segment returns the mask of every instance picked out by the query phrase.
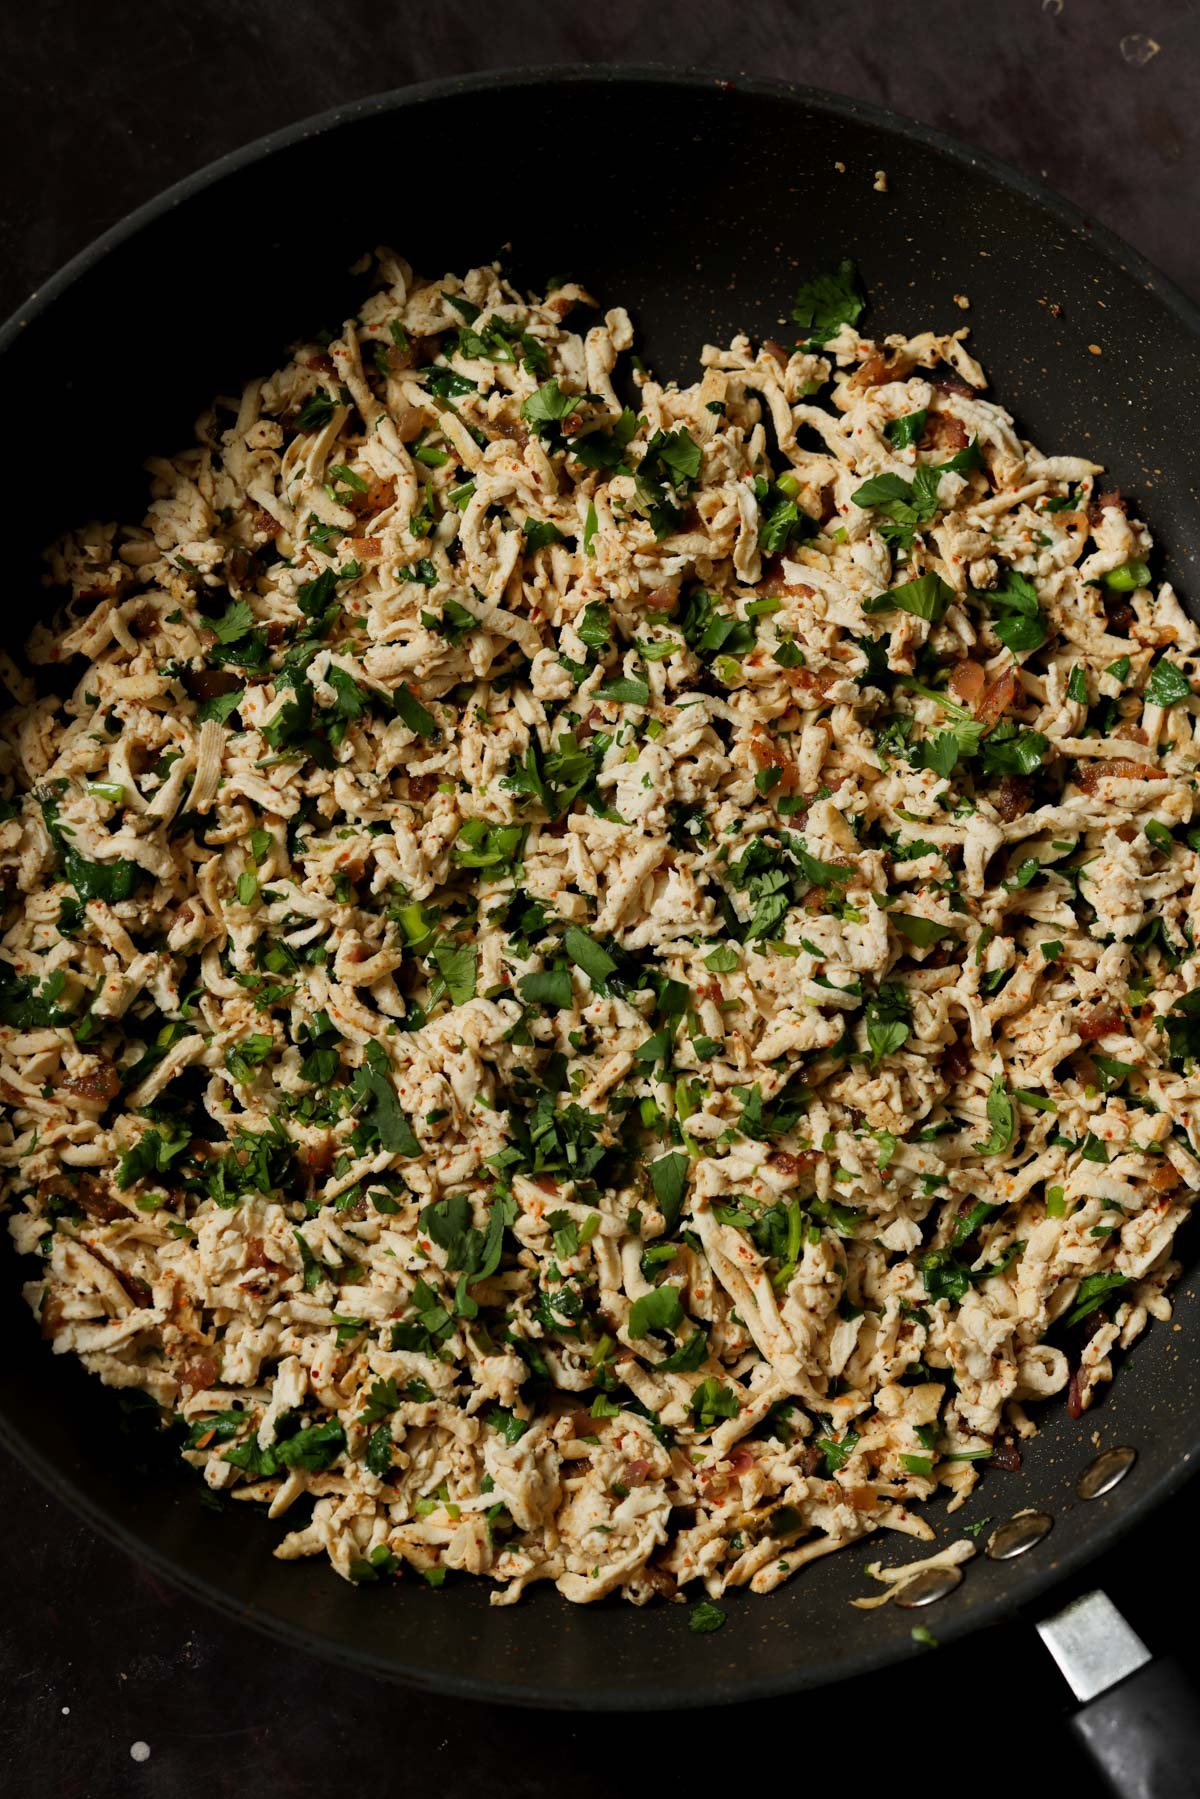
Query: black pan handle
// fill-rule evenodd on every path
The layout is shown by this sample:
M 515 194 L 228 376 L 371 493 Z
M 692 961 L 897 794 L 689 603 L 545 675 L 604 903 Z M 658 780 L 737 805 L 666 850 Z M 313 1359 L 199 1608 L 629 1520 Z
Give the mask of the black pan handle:
M 1073 1730 L 1118 1799 L 1197 1799 L 1200 1794 L 1200 1699 L 1179 1666 L 1172 1659 L 1159 1659 L 1146 1665 L 1086 1705 L 1073 1719 Z

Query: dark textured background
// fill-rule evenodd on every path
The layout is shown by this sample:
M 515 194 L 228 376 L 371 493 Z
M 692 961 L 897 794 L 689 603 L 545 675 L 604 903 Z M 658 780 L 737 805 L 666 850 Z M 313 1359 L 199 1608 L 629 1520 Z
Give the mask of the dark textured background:
M 570 61 L 661 62 L 786 77 L 887 105 L 993 152 L 1066 194 L 1129 239 L 1195 297 L 1200 296 L 1200 240 L 1196 228 L 1200 15 L 1193 0 L 865 0 L 844 7 L 807 0 L 612 0 L 598 4 L 424 0 L 420 7 L 381 0 L 211 0 L 122 6 L 103 0 L 50 0 L 22 10 L 0 1 L 0 313 L 6 312 L 89 239 L 164 186 L 240 143 L 313 111 L 390 86 L 491 67 Z M 284 1652 L 158 1584 L 74 1519 L 8 1459 L 0 1459 L 0 1513 L 8 1524 L 0 1612 L 0 1788 L 38 1799 L 191 1799 L 192 1794 L 410 1792 L 543 1799 L 567 1789 L 578 1799 L 668 1790 L 683 1780 L 723 1794 L 766 1779 L 784 1754 L 796 1759 L 786 1784 L 880 1783 L 884 1791 L 949 1780 L 987 1792 L 998 1777 L 1031 1793 L 1098 1790 L 1065 1731 L 1065 1691 L 1027 1622 L 999 1628 L 888 1677 L 788 1701 L 684 1718 L 571 1720 L 420 1698 Z M 1200 1677 L 1194 1629 L 1193 1487 L 1093 1571 L 1155 1649 L 1172 1649 Z M 436 159 L 348 180 L 379 179 L 382 207 L 437 186 Z M 486 170 L 469 181 L 458 170 L 450 204 L 486 203 Z M 1020 1702 L 1020 1743 L 1005 1742 L 999 1699 Z M 301 255 L 316 229 L 297 198 L 296 230 Z M 583 196 L 591 145 L 576 146 Z M 140 1765 L 129 1754 L 138 1740 L 152 1752 Z M 864 1729 L 880 1746 L 861 1754 Z

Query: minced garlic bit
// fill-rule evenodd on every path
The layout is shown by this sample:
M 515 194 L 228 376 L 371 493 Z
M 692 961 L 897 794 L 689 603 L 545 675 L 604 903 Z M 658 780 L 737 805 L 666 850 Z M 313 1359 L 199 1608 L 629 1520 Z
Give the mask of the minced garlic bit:
M 967 295 L 960 293 L 955 293 L 953 297 L 956 305 L 963 310 L 969 310 L 971 302 Z
M 113 1387 L 141 1389 L 181 1421 L 183 1454 L 212 1487 L 299 1513 L 279 1555 L 325 1554 L 348 1579 L 485 1574 L 508 1600 L 543 1578 L 572 1600 L 772 1585 L 817 1556 L 882 1527 L 930 1537 L 911 1507 L 943 1482 L 960 1502 L 1026 1402 L 1067 1389 L 1076 1414 L 1164 1298 L 1174 1237 L 1199 1179 L 1188 1131 L 1198 1100 L 1195 625 L 1149 569 L 1150 537 L 1089 461 L 1022 442 L 957 335 L 863 340 L 851 265 L 801 290 L 798 343 L 705 349 L 695 386 L 641 380 L 636 414 L 617 397 L 631 322 L 569 285 L 528 299 L 487 268 L 426 284 L 386 250 L 358 317 L 202 417 L 192 449 L 155 462 L 142 526 L 88 525 L 51 553 L 59 616 L 34 632 L 3 728 L 2 1166 L 17 1248 L 40 1262 L 25 1291 L 47 1338 Z
M 873 186 L 875 192 L 884 193 L 888 191 L 888 176 L 886 170 L 882 169 L 875 170 Z

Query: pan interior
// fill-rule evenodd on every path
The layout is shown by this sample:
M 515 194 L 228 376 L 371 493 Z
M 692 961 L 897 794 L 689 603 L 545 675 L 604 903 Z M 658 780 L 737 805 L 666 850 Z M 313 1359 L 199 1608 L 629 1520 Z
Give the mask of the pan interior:
M 179 191 L 10 330 L 1 353 L 9 422 L 2 449 L 9 495 L 7 642 L 20 641 L 37 611 L 38 551 L 59 529 L 94 518 L 141 516 L 145 457 L 189 442 L 193 417 L 213 394 L 273 368 L 290 339 L 347 317 L 360 291 L 347 266 L 365 249 L 387 241 L 430 277 L 497 257 L 520 285 L 569 275 L 633 314 L 641 355 L 661 375 L 691 380 L 703 343 L 777 334 L 799 282 L 852 256 L 872 299 L 862 327 L 872 334 L 969 325 L 996 396 L 1043 449 L 1090 454 L 1137 503 L 1183 592 L 1200 593 L 1200 500 L 1182 452 L 1200 407 L 1196 321 L 1130 254 L 1127 264 L 1069 211 L 930 138 L 854 106 L 753 83 L 602 73 L 488 78 L 363 104 Z M 357 1592 L 316 1564 L 279 1564 L 269 1553 L 281 1530 L 244 1506 L 207 1510 L 199 1482 L 75 1365 L 50 1357 L 16 1292 L 24 1273 L 7 1248 L 0 1260 L 9 1301 L 0 1309 L 0 1411 L 8 1440 L 46 1479 L 132 1548 L 217 1603 L 323 1652 L 442 1689 L 551 1705 L 655 1707 L 750 1697 L 846 1677 L 911 1650 L 912 1617 L 897 1609 L 861 1614 L 847 1602 L 870 1588 L 863 1562 L 911 1560 L 907 1543 L 885 1536 L 816 1564 L 767 1600 L 731 1594 L 724 1631 L 691 1637 L 683 1608 L 569 1607 L 548 1590 L 501 1610 L 475 1585 Z M 1033 1507 L 1055 1516 L 1052 1535 L 1019 1563 L 979 1561 L 927 1619 L 943 1642 L 1022 1599 L 1086 1557 L 1176 1481 L 1197 1445 L 1195 1254 L 1186 1237 L 1175 1328 L 1153 1325 L 1098 1408 L 1078 1422 L 1052 1407 L 1018 1474 L 992 1473 L 956 1519 L 931 1508 L 941 1543 L 967 1524 Z M 1132 1443 L 1139 1458 L 1119 1491 L 1089 1504 L 1076 1499 L 1076 1481 L 1100 1447 Z

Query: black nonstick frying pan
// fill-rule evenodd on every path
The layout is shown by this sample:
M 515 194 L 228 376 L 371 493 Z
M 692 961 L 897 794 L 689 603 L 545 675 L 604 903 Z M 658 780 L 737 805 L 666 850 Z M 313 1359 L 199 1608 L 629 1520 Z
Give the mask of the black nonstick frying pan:
M 90 247 L 0 332 L 6 640 L 23 638 L 38 607 L 37 550 L 64 526 L 93 517 L 140 517 L 145 454 L 178 448 L 207 398 L 275 365 L 289 339 L 348 316 L 360 291 L 347 269 L 362 250 L 387 241 L 431 276 L 500 256 L 519 283 L 567 273 L 633 312 L 643 358 L 662 374 L 690 379 L 701 346 L 732 334 L 777 335 L 798 282 L 853 256 L 870 294 L 867 331 L 970 325 L 995 392 L 1042 448 L 1089 453 L 1135 501 L 1163 547 L 1163 572 L 1200 600 L 1200 507 L 1192 446 L 1200 404 L 1200 313 L 1138 256 L 1069 206 L 988 159 L 855 102 L 759 82 L 660 72 L 573 70 L 484 76 L 383 95 L 274 135 L 186 181 Z M 598 1708 L 698 1705 L 795 1691 L 918 1654 L 911 1627 L 926 1622 L 943 1644 L 1029 1601 L 1111 1543 L 1183 1480 L 1200 1445 L 1200 1320 L 1195 1246 L 1185 1239 L 1174 1325 L 1153 1325 L 1097 1408 L 1079 1420 L 1050 1406 L 1018 1472 L 992 1471 L 956 1518 L 930 1508 L 942 1544 L 967 1526 L 1032 1508 L 1054 1520 L 1048 1535 L 1019 1559 L 972 1561 L 961 1585 L 928 1611 L 859 1613 L 848 1600 L 873 1589 L 863 1563 L 911 1559 L 909 1542 L 884 1536 L 816 1564 L 767 1599 L 731 1593 L 721 1633 L 689 1638 L 682 1607 L 569 1606 L 546 1588 L 511 1609 L 492 1608 L 482 1584 L 354 1590 L 321 1565 L 273 1560 L 279 1529 L 248 1508 L 206 1510 L 200 1482 L 73 1364 L 50 1356 L 17 1292 L 23 1272 L 8 1250 L 0 1264 L 0 1425 L 9 1448 L 124 1548 L 213 1603 L 301 1647 L 442 1692 L 543 1705 Z M 1137 1450 L 1126 1478 L 1097 1499 L 1079 1498 L 1078 1480 L 1101 1449 Z

